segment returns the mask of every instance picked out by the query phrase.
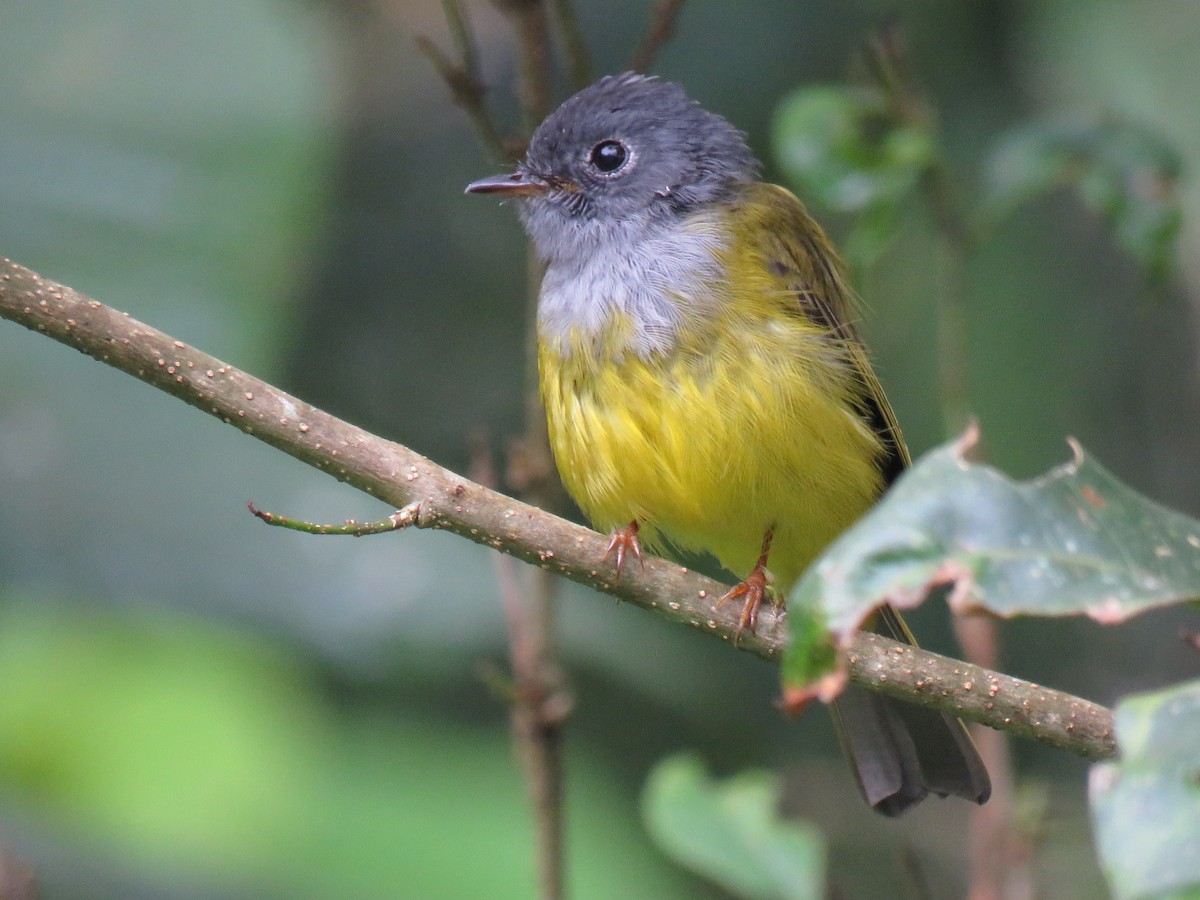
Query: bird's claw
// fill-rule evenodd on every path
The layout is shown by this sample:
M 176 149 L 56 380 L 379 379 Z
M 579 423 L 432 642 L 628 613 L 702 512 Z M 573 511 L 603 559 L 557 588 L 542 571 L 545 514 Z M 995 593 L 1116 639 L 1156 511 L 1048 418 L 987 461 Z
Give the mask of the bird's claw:
M 616 529 L 611 533 L 610 541 L 603 558 L 606 559 L 615 554 L 616 577 L 620 577 L 627 554 L 631 553 L 644 568 L 644 563 L 641 545 L 638 536 L 638 522 L 631 522 L 630 524 Z
M 742 634 L 748 630 L 751 634 L 755 633 L 760 609 L 769 596 L 774 593 L 769 587 L 769 574 L 760 564 L 754 568 L 744 580 L 732 588 L 717 601 L 717 605 L 744 597 L 743 605 L 734 639 L 735 644 L 740 641 Z

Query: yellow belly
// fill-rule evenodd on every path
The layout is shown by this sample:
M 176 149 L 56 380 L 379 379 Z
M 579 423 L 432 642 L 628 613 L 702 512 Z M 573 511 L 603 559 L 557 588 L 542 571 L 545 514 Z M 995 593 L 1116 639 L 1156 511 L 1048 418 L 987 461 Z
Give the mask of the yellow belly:
M 540 374 L 551 444 L 564 484 L 596 528 L 606 531 L 636 520 L 651 547 L 663 536 L 682 548 L 709 552 L 739 578 L 752 569 L 767 529 L 775 529 L 768 567 L 785 590 L 821 550 L 875 501 L 883 487 L 877 461 L 882 449 L 878 438 L 850 408 L 851 377 L 825 359 L 815 331 L 794 321 L 724 323 L 718 336 L 650 359 L 574 348 L 566 351 L 541 347 Z

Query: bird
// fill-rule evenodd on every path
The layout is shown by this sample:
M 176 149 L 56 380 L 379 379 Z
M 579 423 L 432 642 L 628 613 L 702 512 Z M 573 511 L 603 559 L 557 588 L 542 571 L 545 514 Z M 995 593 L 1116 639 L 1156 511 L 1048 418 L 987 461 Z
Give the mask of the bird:
M 744 132 L 691 99 L 679 84 L 628 72 L 602 78 L 569 98 L 537 127 L 516 170 L 470 183 L 466 192 L 511 199 L 545 269 L 537 304 L 538 371 L 551 448 L 564 486 L 594 527 L 612 534 L 608 549 L 617 570 L 647 548 L 707 552 L 741 581 L 724 597 L 743 601 L 737 634 L 754 629 L 763 600 L 784 594 L 827 545 L 872 507 L 911 462 L 902 434 L 857 330 L 858 305 L 834 246 L 796 195 L 762 179 Z M 987 772 L 963 724 L 954 717 L 850 686 L 833 704 L 834 720 L 865 800 L 877 811 L 894 817 L 934 793 L 984 803 L 991 791 Z M 898 612 L 885 606 L 878 626 L 900 641 L 916 643 Z

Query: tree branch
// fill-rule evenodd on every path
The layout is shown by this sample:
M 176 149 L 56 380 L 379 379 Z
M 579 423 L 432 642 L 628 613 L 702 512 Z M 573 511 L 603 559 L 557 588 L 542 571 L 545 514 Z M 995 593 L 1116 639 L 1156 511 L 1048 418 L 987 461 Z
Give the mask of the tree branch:
M 508 18 L 514 30 L 517 44 L 517 56 L 519 68 L 518 91 L 527 133 L 531 134 L 552 109 L 551 80 L 551 45 L 548 15 L 542 0 L 493 0 L 493 4 Z
M 455 104 L 465 112 L 475 129 L 482 145 L 500 162 L 505 162 L 513 155 L 493 119 L 486 105 L 486 89 L 479 76 L 477 57 L 473 41 L 464 14 L 456 0 L 444 0 L 444 10 L 458 53 L 457 61 L 450 58 L 428 37 L 418 35 L 415 40 L 418 50 L 427 57 L 451 92 Z
M 512 682 L 509 698 L 515 747 L 523 767 L 535 828 L 535 862 L 539 877 L 540 897 L 546 900 L 561 898 L 565 893 L 564 724 L 574 704 L 565 671 L 559 663 L 555 625 L 560 581 L 544 570 L 530 568 L 520 573 L 514 557 L 495 553 L 497 585 L 508 626 Z M 469 471 L 474 481 L 489 489 L 498 483 L 489 448 L 479 435 L 470 441 L 473 451 Z M 534 411 L 543 423 L 545 418 L 540 409 Z
M 956 193 L 941 141 L 936 142 L 938 149 L 921 173 L 919 186 L 934 216 L 940 246 L 941 278 L 930 278 L 936 284 L 939 403 L 945 440 L 958 433 L 969 419 L 971 392 L 968 270 L 975 245 Z M 973 810 L 969 838 L 971 896 L 996 897 L 1029 893 L 1031 849 L 1027 829 L 1016 824 L 1015 780 L 1009 743 L 1002 733 L 975 731 L 977 747 L 991 778 L 992 794 L 989 805 Z M 936 113 L 914 74 L 906 32 L 894 25 L 877 31 L 868 44 L 867 62 L 879 86 L 889 98 L 895 122 L 936 133 Z M 1001 633 L 997 620 L 976 615 L 954 617 L 954 628 L 966 659 L 987 666 L 999 665 Z
M 0 316 L 46 335 L 140 379 L 398 509 L 412 505 L 412 525 L 452 532 L 733 643 L 739 610 L 715 604 L 727 587 L 663 559 L 647 558 L 644 567 L 627 567 L 619 581 L 603 558 L 607 539 L 599 534 L 474 483 L 403 446 L 378 438 L 145 324 L 5 259 L 0 261 Z M 1094 760 L 1115 756 L 1112 712 L 1097 704 L 864 632 L 856 638 L 849 655 L 849 676 L 856 683 L 920 705 L 933 707 Z M 785 639 L 784 617 L 764 608 L 756 634 L 743 636 L 738 647 L 770 661 L 779 658 Z
M 556 627 L 559 583 L 544 571 L 534 571 L 514 604 L 508 604 L 510 631 L 510 655 L 516 690 L 511 712 L 514 740 L 525 774 L 535 825 L 534 859 L 538 875 L 539 897 L 543 900 L 560 900 L 566 893 L 564 723 L 570 705 L 560 701 L 567 695 L 565 674 L 559 663 Z M 519 467 L 526 477 L 522 494 L 537 505 L 548 506 L 559 485 L 551 459 L 546 421 L 537 386 L 536 305 L 542 270 L 531 245 L 527 245 L 527 352 L 525 432 L 510 454 L 509 472 Z M 518 65 L 518 93 L 527 140 L 552 108 L 551 34 L 545 0 L 492 0 L 514 28 Z M 579 39 L 579 45 L 568 49 L 576 63 L 583 60 L 582 36 L 571 30 L 575 20 L 564 5 L 559 21 L 566 35 Z
M 591 61 L 578 19 L 570 0 L 552 0 L 550 8 L 563 52 L 573 90 L 581 90 L 594 80 Z
M 630 70 L 644 74 L 653 63 L 658 53 L 674 34 L 675 26 L 683 5 L 683 0 L 659 0 L 652 14 L 651 21 L 646 33 L 631 58 L 629 65 Z

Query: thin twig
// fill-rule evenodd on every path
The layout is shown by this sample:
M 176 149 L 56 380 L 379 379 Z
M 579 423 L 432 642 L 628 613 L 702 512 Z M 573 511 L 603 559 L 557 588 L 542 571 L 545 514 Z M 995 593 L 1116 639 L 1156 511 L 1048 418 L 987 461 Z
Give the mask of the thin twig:
M 570 81 L 576 91 L 591 83 L 594 78 L 592 64 L 575 9 L 570 0 L 552 0 L 551 7 L 553 19 L 562 48 Z
M 518 686 L 518 700 L 513 706 L 513 728 L 519 754 L 523 762 L 535 823 L 535 863 L 538 871 L 539 895 L 544 900 L 557 900 L 565 894 L 565 845 L 563 723 L 570 707 L 556 648 L 557 583 L 543 571 L 531 577 L 512 636 L 514 673 Z M 509 472 L 520 469 L 525 477 L 520 494 L 536 505 L 548 509 L 557 497 L 557 481 L 550 458 L 546 423 L 537 383 L 536 305 L 542 274 L 541 266 L 530 244 L 527 248 L 527 344 L 525 432 L 510 457 Z M 545 0 L 494 0 L 495 5 L 507 16 L 515 30 L 519 71 L 518 92 L 527 134 L 531 134 L 551 109 L 551 42 Z M 565 24 L 569 29 L 573 20 L 570 16 Z
M 619 580 L 603 561 L 607 537 L 469 481 L 407 448 L 372 435 L 145 324 L 10 261 L 0 259 L 0 315 L 144 381 L 250 435 L 399 509 L 418 503 L 415 526 L 452 532 L 732 643 L 738 628 L 739 609 L 715 603 L 728 587 L 664 560 L 647 557 L 644 567 L 627 567 Z M 851 682 L 1095 760 L 1115 756 L 1112 712 L 1097 704 L 865 632 L 855 639 L 847 657 Z M 769 660 L 778 660 L 785 641 L 784 615 L 764 608 L 755 634 L 743 636 L 737 648 Z
M 970 399 L 967 261 L 975 247 L 965 218 L 961 213 L 950 173 L 943 157 L 937 154 L 921 173 L 920 186 L 934 217 L 940 239 L 944 287 L 936 293 L 938 308 L 938 333 L 939 399 L 944 435 L 958 435 L 969 421 Z M 871 38 L 865 61 L 872 76 L 888 97 L 894 118 L 898 123 L 933 130 L 935 126 L 935 113 L 917 85 L 909 63 L 906 37 L 898 27 L 882 29 Z
M 531 133 L 551 110 L 551 45 L 548 18 L 543 0 L 493 0 L 494 5 L 511 21 L 517 41 L 518 77 L 518 93 L 527 133 Z
M 525 771 L 536 830 L 535 860 L 539 879 L 539 896 L 545 900 L 557 900 L 565 895 L 565 834 L 563 732 L 565 720 L 571 709 L 570 696 L 562 687 L 564 679 L 557 652 L 557 581 L 547 571 L 534 570 L 527 598 L 524 638 L 526 649 L 520 668 L 514 670 L 519 679 L 518 687 L 524 686 L 534 691 L 528 697 L 519 697 L 513 708 L 514 729 Z
M 972 731 L 979 753 L 990 773 L 993 795 L 985 806 L 972 810 L 968 842 L 971 897 L 976 898 L 1033 897 L 1031 864 L 1034 850 L 1018 829 L 1016 819 L 1015 780 L 1008 740 L 1004 733 L 975 727 Z M 1001 655 L 1000 634 L 995 622 L 979 615 L 954 616 L 955 631 L 967 659 L 976 664 L 993 667 L 998 664 Z
M 672 38 L 684 0 L 659 0 L 652 14 L 650 23 L 646 33 L 630 60 L 629 69 L 636 72 L 644 73 L 648 71 L 660 50 Z
M 427 57 L 451 92 L 454 103 L 465 112 L 485 148 L 499 160 L 511 159 L 513 155 L 491 115 L 486 103 L 486 89 L 479 77 L 474 46 L 466 21 L 458 4 L 452 0 L 445 0 L 444 4 L 456 47 L 460 57 L 458 61 L 452 60 L 429 37 L 419 36 L 414 39 L 418 50 Z
M 504 139 L 491 117 L 484 102 L 485 88 L 452 61 L 430 39 L 419 35 L 415 40 L 417 48 L 428 58 L 451 91 L 454 103 L 465 112 L 483 144 L 498 159 L 505 159 L 511 155 Z
M 512 725 L 517 752 L 522 761 L 535 824 L 535 863 L 538 871 L 539 895 L 544 900 L 558 900 L 565 891 L 562 726 L 570 706 L 557 656 L 555 635 L 556 589 L 553 580 L 541 573 L 530 579 L 525 590 L 505 601 L 510 627 L 510 654 L 516 688 L 512 711 Z M 549 25 L 544 0 L 494 0 L 494 5 L 510 20 L 516 35 L 519 72 L 518 92 L 527 135 L 549 113 L 551 104 L 551 54 Z M 541 270 L 530 248 L 527 315 L 528 350 L 525 435 L 517 443 L 509 469 L 523 471 L 523 496 L 540 506 L 549 505 L 554 495 L 554 478 L 546 433 L 546 427 L 537 389 L 534 329 L 537 290 L 541 279 Z
M 498 582 L 509 631 L 510 657 L 514 687 L 510 694 L 514 739 L 525 774 L 536 828 L 535 853 L 543 897 L 562 896 L 564 889 L 564 858 L 562 728 L 574 701 L 556 656 L 554 614 L 557 581 L 545 570 L 530 570 L 528 578 L 522 579 L 511 556 L 495 555 Z M 497 481 L 487 443 L 479 436 L 471 439 L 471 478 L 489 488 Z
M 462 68 L 467 74 L 477 81 L 479 80 L 479 68 L 477 48 L 462 6 L 458 0 L 442 0 L 443 13 L 450 31 Z
M 403 530 L 414 524 L 419 513 L 419 504 L 411 504 L 381 520 L 370 522 L 358 522 L 350 519 L 339 525 L 316 523 L 294 519 L 258 509 L 252 501 L 248 501 L 247 506 L 250 512 L 257 518 L 270 525 L 313 535 L 338 535 L 358 537 Z
M 939 237 L 942 274 L 940 290 L 936 290 L 938 323 L 939 401 L 944 436 L 956 435 L 970 418 L 970 353 L 967 272 L 975 246 L 943 155 L 938 153 L 921 173 L 920 187 L 933 215 Z M 979 752 L 991 776 L 992 794 L 989 805 L 973 812 L 970 835 L 971 896 L 1009 896 L 1030 878 L 1015 824 L 1014 776 L 1009 745 L 1002 732 L 976 734 Z M 868 63 L 890 101 L 897 122 L 934 130 L 936 118 L 911 69 L 906 38 L 901 29 L 894 27 L 881 30 L 871 42 Z M 1000 635 L 996 621 L 979 617 L 955 617 L 955 630 L 968 660 L 993 668 L 999 661 Z

